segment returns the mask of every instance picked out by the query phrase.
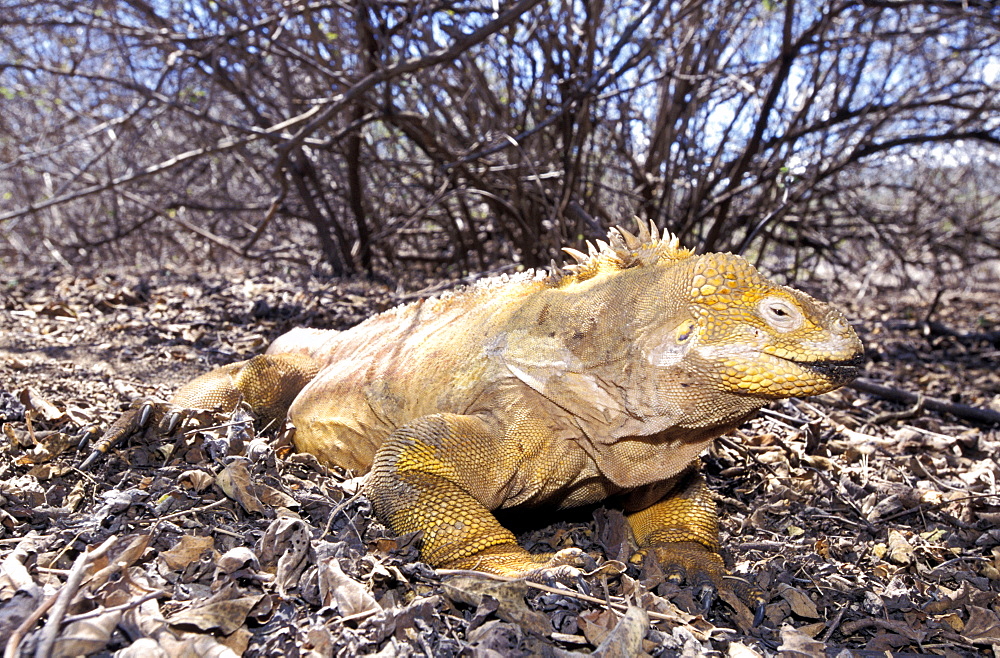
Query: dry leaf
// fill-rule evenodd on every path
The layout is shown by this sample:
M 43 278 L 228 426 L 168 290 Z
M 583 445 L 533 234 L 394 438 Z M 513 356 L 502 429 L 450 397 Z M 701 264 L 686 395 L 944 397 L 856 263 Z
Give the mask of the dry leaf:
M 546 617 L 528 607 L 525 601 L 528 586 L 522 581 L 500 582 L 484 577 L 473 575 L 455 575 L 442 581 L 442 588 L 447 598 L 477 607 L 482 603 L 484 597 L 491 597 L 498 602 L 497 615 L 500 619 L 518 624 L 523 629 L 537 636 L 544 636 L 551 631 L 551 625 Z
M 625 614 L 603 641 L 595 650 L 592 655 L 610 658 L 616 658 L 622 656 L 639 656 L 643 654 L 643 639 L 649 626 L 649 620 L 646 611 L 636 606 L 630 606 Z
M 67 318 L 74 319 L 78 318 L 78 312 L 69 305 L 63 302 L 53 301 L 49 301 L 46 303 L 33 305 L 33 309 L 38 315 L 59 318 Z
M 19 589 L 11 596 L 4 599 L 0 606 L 0 641 L 6 641 L 14 632 L 39 606 L 43 600 L 42 589 L 32 582 L 30 587 Z M 0 567 L 1 573 L 4 567 Z
M 942 593 L 939 600 L 928 602 L 923 609 L 930 614 L 938 614 L 947 613 L 965 606 L 977 606 L 984 607 L 996 603 L 996 593 L 989 591 L 983 591 L 971 585 L 968 581 L 963 581 L 957 591 L 950 591 L 945 588 L 941 587 Z
M 778 586 L 778 593 L 789 605 L 793 613 L 801 617 L 812 619 L 819 619 L 821 616 L 815 604 L 808 595 L 800 590 L 784 584 Z
M 304 648 L 311 649 L 311 655 L 326 656 L 330 656 L 334 655 L 334 638 L 329 628 L 322 624 L 316 623 L 308 628 L 305 634 L 306 643 Z
M 5 366 L 13 370 L 26 370 L 31 366 L 31 362 L 25 359 L 19 358 L 15 356 L 6 356 L 3 362 Z
M 58 658 L 85 655 L 98 652 L 107 645 L 112 634 L 122 617 L 122 612 L 117 611 L 78 621 L 69 624 L 61 631 L 53 647 L 52 656 Z
M 266 485 L 260 484 L 255 486 L 255 490 L 260 501 L 267 506 L 278 508 L 297 509 L 300 505 L 295 499 L 281 491 Z
M 903 534 L 896 530 L 890 530 L 888 536 L 887 548 L 888 548 L 887 556 L 890 562 L 905 566 L 911 564 L 914 560 L 914 551 L 911 545 L 908 543 Z
M 251 609 L 259 602 L 263 595 L 251 595 L 225 600 L 211 601 L 201 605 L 197 605 L 172 616 L 167 622 L 172 627 L 187 629 L 193 628 L 204 632 L 218 632 L 224 635 L 229 635 L 233 633 L 243 625 Z
M 216 564 L 221 571 L 227 574 L 231 574 L 237 571 L 245 568 L 249 568 L 254 571 L 258 571 L 260 567 L 259 561 L 256 555 L 247 547 L 240 546 L 229 550 L 218 559 Z
M 114 548 L 101 559 L 95 562 L 95 566 L 100 568 L 92 574 L 88 580 L 88 586 L 91 591 L 96 591 L 114 574 L 132 565 L 142 556 L 149 544 L 151 536 L 147 534 L 123 536 L 118 539 Z
M 788 624 L 783 624 L 780 631 L 782 643 L 778 650 L 782 658 L 812 658 L 825 655 L 825 644 L 815 640 Z
M 818 622 L 801 626 L 797 630 L 813 638 L 814 638 L 827 627 L 825 622 Z
M 114 654 L 115 658 L 172 658 L 170 654 L 155 640 L 151 638 L 139 638 L 130 645 L 122 649 Z
M 19 465 L 44 464 L 70 449 L 74 449 L 79 441 L 78 437 L 71 436 L 62 432 L 55 431 L 35 432 L 35 439 L 37 443 L 30 448 L 29 452 L 14 461 Z M 46 474 L 44 479 L 62 474 L 63 470 L 54 474 Z
M 332 557 L 320 561 L 318 575 L 320 592 L 325 605 L 331 605 L 335 602 L 338 610 L 342 616 L 351 616 L 371 611 L 378 611 L 382 609 L 375 599 L 368 591 L 365 586 L 351 578 L 343 572 L 337 558 Z
M 199 561 L 205 552 L 214 550 L 214 538 L 205 536 L 182 535 L 177 545 L 168 550 L 160 552 L 160 556 L 171 570 L 182 570 L 190 564 Z
M 615 627 L 618 621 L 618 617 L 609 609 L 601 609 L 594 611 L 588 611 L 580 614 L 578 618 L 578 623 L 586 638 L 589 643 L 595 646 L 600 645 Z
M 64 412 L 59 409 L 31 387 L 27 387 L 18 393 L 18 398 L 25 407 L 36 412 L 45 420 L 51 422 L 61 421 L 64 417 Z
M 962 633 L 963 637 L 970 642 L 976 644 L 989 644 L 993 645 L 1000 644 L 1000 617 L 992 610 L 978 606 L 968 605 L 969 618 Z
M 164 634 L 160 639 L 160 644 L 171 658 L 238 658 L 239 654 L 213 637 L 201 634 L 191 633 L 182 633 L 180 639 L 176 639 L 168 634 Z
M 740 642 L 730 642 L 727 652 L 727 658 L 762 658 L 762 654 L 758 653 L 755 649 Z
M 231 634 L 218 639 L 219 644 L 222 645 L 238 656 L 242 656 L 248 647 L 253 635 L 247 628 L 241 627 Z M 215 654 L 220 657 L 228 655 L 224 653 Z
M 210 474 L 202 470 L 196 470 L 192 469 L 181 473 L 177 480 L 178 484 L 182 487 L 192 489 L 197 492 L 202 492 L 208 488 L 216 479 Z
M 951 629 L 957 633 L 961 633 L 965 627 L 965 623 L 957 613 L 948 613 L 950 614 L 940 615 L 936 617 L 938 621 L 948 625 Z
M 276 583 L 282 596 L 288 589 L 295 587 L 302 572 L 307 565 L 311 546 L 309 528 L 302 520 L 287 514 L 272 521 L 260 543 L 259 553 L 261 564 L 267 567 L 275 567 Z
M 158 600 L 152 599 L 143 602 L 138 606 L 128 609 L 125 613 L 120 624 L 123 631 L 131 638 L 149 637 L 158 637 L 169 632 L 166 625 L 166 621 L 161 612 Z M 136 568 L 129 571 L 131 581 L 137 586 L 144 589 L 149 588 L 148 578 Z
M 216 483 L 227 496 L 237 501 L 247 513 L 263 513 L 266 509 L 258 498 L 249 472 L 244 461 L 240 459 L 235 459 L 227 465 L 225 469 L 216 477 Z
M 746 605 L 734 591 L 726 588 L 721 588 L 718 592 L 719 598 L 729 605 L 732 610 L 734 616 L 733 618 L 741 632 L 748 633 L 752 633 L 754 616 Z M 732 574 L 734 578 L 739 577 L 737 574 Z

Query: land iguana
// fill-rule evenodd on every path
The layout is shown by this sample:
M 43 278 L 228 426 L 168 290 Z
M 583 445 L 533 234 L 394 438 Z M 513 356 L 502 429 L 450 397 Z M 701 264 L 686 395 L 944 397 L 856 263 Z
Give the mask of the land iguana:
M 265 354 L 211 371 L 182 387 L 167 406 L 139 400 L 107 430 L 88 463 L 115 441 L 156 420 L 161 433 L 169 433 L 177 416 L 168 409 L 230 410 L 246 402 L 263 423 L 291 421 L 296 449 L 314 454 L 321 462 L 368 474 L 364 489 L 378 517 L 398 534 L 422 530 L 421 556 L 432 566 L 538 579 L 587 564 L 586 554 L 573 548 L 550 554 L 529 554 L 491 513 L 501 508 L 570 508 L 614 498 L 623 507 L 636 549 L 635 562 L 652 552 L 669 573 L 695 587 L 707 603 L 724 587 L 763 612 L 761 594 L 755 587 L 728 578 L 721 558 L 715 505 L 695 464 L 709 442 L 745 422 L 770 400 L 826 393 L 854 379 L 863 359 L 863 346 L 841 312 L 799 291 L 770 282 L 738 255 L 715 253 L 700 255 L 679 246 L 677 239 L 640 223 L 638 236 L 617 228 L 586 253 L 565 249 L 577 262 L 553 273 L 492 277 L 463 290 L 393 308 L 346 330 L 295 329 L 277 338 Z

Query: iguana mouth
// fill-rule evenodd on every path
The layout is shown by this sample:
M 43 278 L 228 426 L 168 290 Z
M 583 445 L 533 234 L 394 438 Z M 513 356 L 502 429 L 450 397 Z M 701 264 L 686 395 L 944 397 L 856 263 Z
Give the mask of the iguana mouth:
M 795 362 L 799 365 L 821 375 L 825 378 L 837 382 L 848 382 L 857 377 L 865 361 L 865 356 L 863 352 L 847 360 L 829 361 Z

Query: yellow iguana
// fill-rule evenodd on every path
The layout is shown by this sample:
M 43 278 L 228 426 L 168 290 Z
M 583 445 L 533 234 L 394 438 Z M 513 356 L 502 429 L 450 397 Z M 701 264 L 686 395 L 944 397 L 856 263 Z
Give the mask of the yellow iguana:
M 501 508 L 574 507 L 613 498 L 623 507 L 640 558 L 650 551 L 676 575 L 697 586 L 709 601 L 720 586 L 761 607 L 758 590 L 723 579 L 715 506 L 694 463 L 711 441 L 743 423 L 771 399 L 823 394 L 853 379 L 864 356 L 860 341 L 840 312 L 798 291 L 769 282 L 741 257 L 717 253 L 698 255 L 679 247 L 676 239 L 640 224 L 639 237 L 617 228 L 587 254 L 566 249 L 579 262 L 554 275 L 529 274 L 489 279 L 464 290 L 392 309 L 345 331 L 296 329 L 278 338 L 263 355 L 216 369 L 181 387 L 171 402 L 177 408 L 231 410 L 245 401 L 264 422 L 290 420 L 297 449 L 315 454 L 321 462 L 369 473 L 364 488 L 379 518 L 398 534 L 423 530 L 421 556 L 435 567 L 478 570 L 509 576 L 544 577 L 586 559 L 579 550 L 530 555 L 490 512 Z M 140 400 L 107 431 L 98 451 L 167 412 Z

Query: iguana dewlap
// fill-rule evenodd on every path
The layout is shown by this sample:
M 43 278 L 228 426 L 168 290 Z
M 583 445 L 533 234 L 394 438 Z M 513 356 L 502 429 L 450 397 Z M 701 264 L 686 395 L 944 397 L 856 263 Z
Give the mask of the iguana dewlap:
M 728 254 L 697 255 L 641 226 L 638 238 L 616 229 L 588 255 L 568 250 L 579 262 L 560 274 L 492 278 L 461 291 L 391 309 L 346 331 L 294 330 L 278 338 L 264 355 L 213 371 L 185 385 L 171 402 L 181 407 L 230 409 L 243 400 L 266 420 L 290 420 L 297 449 L 315 454 L 323 462 L 369 473 L 365 489 L 379 517 L 397 533 L 423 530 L 422 555 L 431 565 L 536 577 L 563 557 L 528 554 L 490 512 L 501 508 L 545 506 L 564 508 L 597 502 L 613 496 L 623 504 L 640 555 L 652 552 L 677 572 L 701 583 L 724 587 L 714 504 L 692 465 L 710 441 L 741 424 L 771 399 L 827 393 L 853 379 L 864 356 L 860 341 L 839 311 L 796 290 L 769 282 L 741 257 Z M 138 410 L 109 429 L 110 439 L 136 428 Z

